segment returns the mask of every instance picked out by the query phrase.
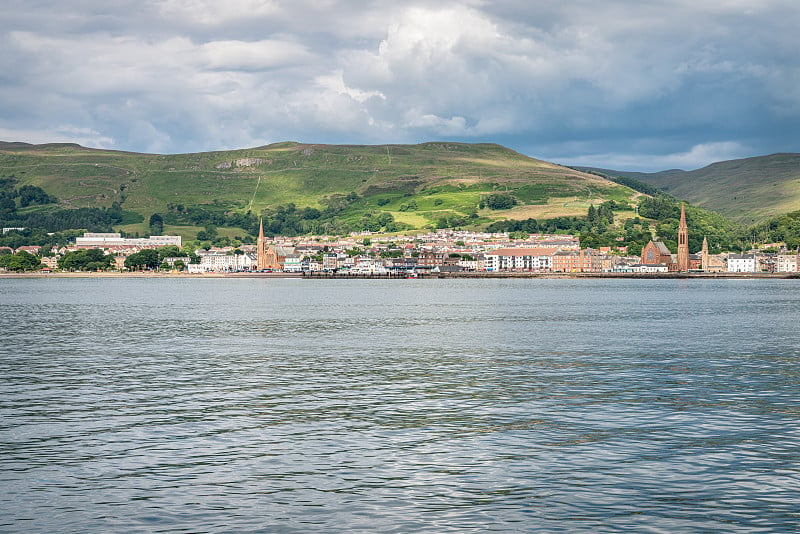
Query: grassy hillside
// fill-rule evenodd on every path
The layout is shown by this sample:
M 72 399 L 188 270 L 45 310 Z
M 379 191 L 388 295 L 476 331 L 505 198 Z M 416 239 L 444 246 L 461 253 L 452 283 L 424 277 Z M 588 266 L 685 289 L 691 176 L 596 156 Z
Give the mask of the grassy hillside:
M 720 213 L 741 223 L 758 222 L 800 209 L 800 154 L 774 154 L 774 155 L 719 162 L 694 171 L 669 170 L 657 173 L 641 173 L 595 169 L 609 175 L 630 177 L 659 187 L 676 197 L 685 199 L 695 204 Z
M 494 144 L 427 143 L 418 145 L 352 146 L 314 145 L 286 142 L 253 149 L 177 155 L 142 154 L 90 149 L 68 144 L 28 145 L 21 143 L 0 143 L 0 177 L 15 176 L 20 185 L 36 185 L 59 198 L 59 207 L 107 207 L 120 202 L 124 210 L 140 214 L 145 221 L 121 226 L 125 231 L 147 231 L 147 221 L 151 214 L 179 211 L 184 207 L 199 206 L 226 212 L 255 213 L 289 204 L 323 210 L 339 197 L 355 193 L 358 201 L 347 203 L 340 217 L 354 219 L 370 214 L 389 213 L 402 225 L 421 229 L 443 219 L 467 219 L 472 224 L 485 224 L 500 219 L 546 218 L 569 215 L 585 215 L 588 205 L 610 200 L 626 203 L 639 193 L 600 177 L 527 157 Z M 510 209 L 493 210 L 480 205 L 492 193 L 510 193 L 518 202 Z M 168 228 L 192 237 L 196 229 Z

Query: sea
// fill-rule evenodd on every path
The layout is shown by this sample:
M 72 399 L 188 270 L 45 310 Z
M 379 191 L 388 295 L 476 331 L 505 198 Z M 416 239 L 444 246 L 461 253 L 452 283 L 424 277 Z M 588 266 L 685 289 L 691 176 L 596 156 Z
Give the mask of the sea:
M 797 532 L 800 527 L 800 280 L 473 279 L 363 280 L 131 278 L 45 278 L 0 279 L 0 532 L 460 533 L 467 532 Z

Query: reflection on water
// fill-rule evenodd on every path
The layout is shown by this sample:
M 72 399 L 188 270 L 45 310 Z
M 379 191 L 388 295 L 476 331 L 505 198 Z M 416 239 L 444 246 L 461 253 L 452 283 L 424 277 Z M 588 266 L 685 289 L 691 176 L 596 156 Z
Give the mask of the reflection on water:
M 296 532 L 631 531 L 789 531 L 797 526 L 800 443 L 798 384 L 800 286 L 793 281 L 479 280 L 460 281 L 150 280 L 57 280 L 2 280 L 0 330 L 0 531 Z

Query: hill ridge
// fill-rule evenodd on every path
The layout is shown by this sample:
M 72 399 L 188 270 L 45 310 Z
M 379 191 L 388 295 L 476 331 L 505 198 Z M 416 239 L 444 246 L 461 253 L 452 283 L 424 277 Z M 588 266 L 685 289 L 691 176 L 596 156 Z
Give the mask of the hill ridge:
M 589 205 L 614 200 L 624 205 L 640 194 L 600 177 L 525 155 L 498 144 L 433 141 L 418 144 L 336 145 L 288 141 L 250 148 L 166 155 L 92 149 L 73 144 L 32 145 L 8 143 L 0 144 L 0 176 L 15 176 L 21 185 L 40 186 L 68 207 L 110 207 L 115 203 L 147 220 L 153 214 L 172 215 L 165 220 L 188 220 L 187 206 L 223 213 L 243 213 L 292 205 L 301 208 L 335 211 L 341 219 L 357 226 L 365 218 L 392 219 L 398 228 L 428 228 L 443 224 L 481 226 L 503 218 L 519 219 L 585 215 Z M 513 197 L 512 202 L 487 205 L 483 200 L 496 193 Z M 145 222 L 120 226 L 123 231 L 147 231 Z
M 576 167 L 585 171 L 602 173 L 609 176 L 621 176 L 635 179 L 657 187 L 676 197 L 684 199 L 694 204 L 720 213 L 740 223 L 751 223 L 763 221 L 776 216 L 800 210 L 800 153 L 781 152 L 766 155 L 716 162 L 691 171 L 671 170 L 648 173 L 624 171 L 587 167 Z

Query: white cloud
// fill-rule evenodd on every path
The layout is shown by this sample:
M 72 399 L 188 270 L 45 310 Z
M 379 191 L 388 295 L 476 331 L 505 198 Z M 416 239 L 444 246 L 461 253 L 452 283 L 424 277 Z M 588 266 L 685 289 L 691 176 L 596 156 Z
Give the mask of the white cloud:
M 11 138 L 75 128 L 74 138 L 111 144 L 120 149 L 172 151 L 216 149 L 288 139 L 335 142 L 411 142 L 447 138 L 504 143 L 538 157 L 556 153 L 561 160 L 607 156 L 642 167 L 654 162 L 687 167 L 708 157 L 737 155 L 737 148 L 714 142 L 725 138 L 742 150 L 797 151 L 800 66 L 793 23 L 800 15 L 800 5 L 789 0 L 676 0 L 649 2 L 567 0 L 560 2 L 458 0 L 393 2 L 388 0 L 297 0 L 293 3 L 262 0 L 165 0 L 105 2 L 84 0 L 77 6 L 47 1 L 16 4 L 0 22 L 0 124 Z
M 195 52 L 206 61 L 201 66 L 212 69 L 237 70 L 263 70 L 302 63 L 311 60 L 310 55 L 304 46 L 290 42 L 275 40 L 264 40 L 255 42 L 233 41 L 214 41 L 202 44 Z
M 317 77 L 316 82 L 319 86 L 326 90 L 332 91 L 341 95 L 346 95 L 358 102 L 362 103 L 371 98 L 376 97 L 385 100 L 386 96 L 379 91 L 365 91 L 347 86 L 344 81 L 342 71 L 340 70 L 334 73 Z

